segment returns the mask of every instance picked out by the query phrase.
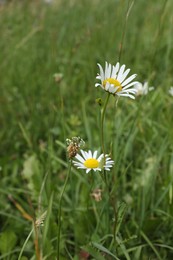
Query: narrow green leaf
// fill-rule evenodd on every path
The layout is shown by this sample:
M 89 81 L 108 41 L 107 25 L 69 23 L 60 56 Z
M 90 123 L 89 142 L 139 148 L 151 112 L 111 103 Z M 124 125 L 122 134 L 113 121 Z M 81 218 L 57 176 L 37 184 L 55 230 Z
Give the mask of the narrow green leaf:
M 95 242 L 92 242 L 92 245 L 101 251 L 111 256 L 115 259 L 117 260 L 121 260 L 117 257 L 106 248 L 102 245 Z
M 44 225 L 43 240 L 43 246 L 44 246 L 46 241 L 48 230 L 49 230 L 50 218 L 52 210 L 53 201 L 54 193 L 52 192 L 49 202 L 48 208 L 47 210 L 46 217 Z
M 121 202 L 121 203 L 118 209 L 116 219 L 115 234 L 114 234 L 116 237 L 120 229 L 125 213 L 127 208 L 127 204 L 125 202 Z
M 106 259 L 102 256 L 104 255 L 101 255 L 99 251 L 96 251 L 96 250 L 93 246 L 89 245 L 87 245 L 80 248 L 82 249 L 88 253 L 93 257 L 94 257 L 95 260 L 104 260 Z

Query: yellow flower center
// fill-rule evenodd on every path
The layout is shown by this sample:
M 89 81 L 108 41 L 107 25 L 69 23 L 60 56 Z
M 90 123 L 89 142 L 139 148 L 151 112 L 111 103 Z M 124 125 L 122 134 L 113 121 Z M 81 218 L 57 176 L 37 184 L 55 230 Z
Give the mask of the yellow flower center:
M 84 163 L 84 166 L 88 168 L 92 168 L 90 169 L 94 168 L 97 168 L 99 166 L 99 162 L 95 159 L 93 158 L 89 158 L 91 159 L 87 159 Z
M 114 87 L 117 87 L 115 88 L 119 87 L 118 88 L 116 92 L 118 92 L 122 90 L 122 87 L 119 81 L 115 79 L 111 78 L 108 78 L 103 81 L 103 86 L 105 87 L 107 82 L 114 85 Z

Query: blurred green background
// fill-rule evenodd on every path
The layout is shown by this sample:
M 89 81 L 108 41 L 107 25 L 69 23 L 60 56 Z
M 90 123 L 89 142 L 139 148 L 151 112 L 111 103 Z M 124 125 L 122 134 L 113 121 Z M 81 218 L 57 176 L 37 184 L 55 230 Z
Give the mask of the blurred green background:
M 86 149 L 100 149 L 99 124 L 99 114 L 100 110 L 95 98 L 105 98 L 105 93 L 95 87 L 98 62 L 104 66 L 105 61 L 115 64 L 119 59 L 122 44 L 121 63 L 132 69 L 130 73 L 137 73 L 139 82 L 147 81 L 156 88 L 146 96 L 139 97 L 134 101 L 121 97 L 116 108 L 115 99 L 111 98 L 106 115 L 105 139 L 108 153 L 110 150 L 116 165 L 108 178 L 118 204 L 121 201 L 125 201 L 128 209 L 118 238 L 119 244 L 116 249 L 105 236 L 110 232 L 106 218 L 101 219 L 101 224 L 93 211 L 88 210 L 87 202 L 90 192 L 90 178 L 83 172 L 74 170 L 63 203 L 63 222 L 61 244 L 61 259 L 85 259 L 80 254 L 83 246 L 94 240 L 121 259 L 172 259 L 173 255 L 172 239 L 173 235 L 172 213 L 173 157 L 172 151 L 173 137 L 173 97 L 167 92 L 173 83 L 173 2 L 169 0 L 148 1 L 142 0 L 131 1 L 121 0 L 42 1 L 0 1 L 0 127 L 0 171 L 1 175 L 0 194 L 0 259 L 17 259 L 22 252 L 21 259 L 35 259 L 34 238 L 30 238 L 25 242 L 32 228 L 31 222 L 27 220 L 26 212 L 35 219 L 48 210 L 44 226 L 38 231 L 41 250 L 45 259 L 56 259 L 56 251 L 58 198 L 66 175 L 68 161 L 66 157 L 65 140 L 74 136 L 81 136 L 86 142 Z M 98 259 L 102 256 L 109 260 L 114 257 L 93 246 L 84 249 L 89 253 L 88 259 Z M 89 202 L 93 208 L 98 207 L 98 217 L 105 205 L 104 202 Z M 101 180 L 97 176 L 93 186 L 101 185 Z M 96 222 L 102 227 L 95 230 Z M 93 255 L 96 251 L 100 255 Z

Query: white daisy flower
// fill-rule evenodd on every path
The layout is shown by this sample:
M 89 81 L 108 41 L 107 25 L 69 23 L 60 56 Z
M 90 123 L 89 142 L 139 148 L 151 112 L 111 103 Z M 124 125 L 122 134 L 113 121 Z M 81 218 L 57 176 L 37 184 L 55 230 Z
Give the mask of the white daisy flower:
M 126 76 L 130 73 L 130 69 L 125 70 L 126 66 L 127 65 L 122 65 L 121 67 L 119 62 L 117 62 L 115 66 L 112 65 L 106 62 L 105 65 L 105 72 L 100 64 L 98 64 L 100 70 L 100 74 L 97 74 L 96 80 L 97 79 L 101 80 L 101 83 L 96 83 L 95 86 L 96 87 L 100 86 L 101 88 L 110 93 L 114 95 L 122 96 L 126 96 L 130 98 L 135 99 L 134 94 L 135 96 L 136 90 L 136 89 L 131 87 L 137 83 L 137 81 L 132 81 L 135 79 L 134 78 L 138 75 L 134 74 L 129 77 Z
M 85 169 L 87 174 L 90 170 L 99 171 L 100 171 L 104 169 L 107 171 L 109 171 L 112 166 L 113 166 L 114 162 L 106 153 L 105 157 L 104 154 L 101 154 L 97 159 L 97 151 L 93 151 L 95 152 L 93 153 L 89 150 L 88 152 L 81 150 L 80 149 L 82 156 L 78 154 L 74 157 L 79 161 L 73 161 L 73 164 L 79 169 Z
M 168 91 L 171 96 L 173 96 L 173 87 L 172 85 Z
M 144 82 L 144 84 L 143 84 L 139 82 L 138 83 L 134 85 L 134 87 L 136 90 L 136 96 L 145 95 L 147 95 L 149 91 L 155 90 L 154 89 L 154 87 L 150 87 L 148 86 L 148 82 Z

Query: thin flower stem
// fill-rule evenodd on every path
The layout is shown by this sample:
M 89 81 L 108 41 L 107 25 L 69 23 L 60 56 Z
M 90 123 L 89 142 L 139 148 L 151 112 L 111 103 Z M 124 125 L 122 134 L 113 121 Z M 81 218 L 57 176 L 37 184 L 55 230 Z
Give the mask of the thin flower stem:
M 110 95 L 110 93 L 108 93 L 107 97 L 104 104 L 103 109 L 101 111 L 101 141 L 102 151 L 105 156 L 105 151 L 104 136 L 104 121 L 106 109 L 109 99 Z
M 151 58 L 151 67 L 150 71 L 153 71 L 154 69 L 154 64 L 157 52 L 158 52 L 158 50 L 161 38 L 163 34 L 162 33 L 164 21 L 164 19 L 166 15 L 166 8 L 168 1 L 169 0 L 165 0 L 163 3 L 162 9 L 161 7 L 160 10 L 160 15 L 158 23 L 158 28 L 155 35 L 152 46 L 154 47 L 152 52 L 150 53 L 154 53 L 153 54 Z
M 57 250 L 57 259 L 59 260 L 60 258 L 60 240 L 61 224 L 61 215 L 62 203 L 63 195 L 65 191 L 67 184 L 70 174 L 71 171 L 72 161 L 70 160 L 68 168 L 68 170 L 64 185 L 62 191 L 60 195 L 59 204 L 58 220 L 58 228 L 57 243 L 58 241 Z
M 108 93 L 107 97 L 104 104 L 103 109 L 101 111 L 101 140 L 102 152 L 104 155 L 104 164 L 105 162 L 105 157 L 106 153 L 105 148 L 104 131 L 104 124 L 105 114 L 108 102 L 110 97 L 110 93 Z M 109 190 L 107 181 L 106 172 L 107 171 L 103 170 L 103 179 L 105 183 L 107 190 Z
M 33 222 L 34 226 L 34 230 L 35 236 L 34 242 L 35 246 L 36 258 L 37 260 L 41 260 L 42 257 L 41 256 L 39 245 L 38 229 L 38 227 L 36 225 L 35 221 Z
M 22 255 L 27 244 L 34 230 L 34 228 L 32 228 L 32 229 L 28 235 L 23 245 L 19 255 L 18 258 L 18 260 L 21 260 L 22 256 Z
M 122 35 L 120 44 L 119 53 L 119 59 L 118 59 L 120 63 L 122 54 L 124 41 L 126 31 L 127 23 L 129 15 L 134 3 L 134 2 L 133 0 L 130 4 L 130 0 L 128 2 L 127 12 L 126 10 L 126 16 L 124 22 Z

